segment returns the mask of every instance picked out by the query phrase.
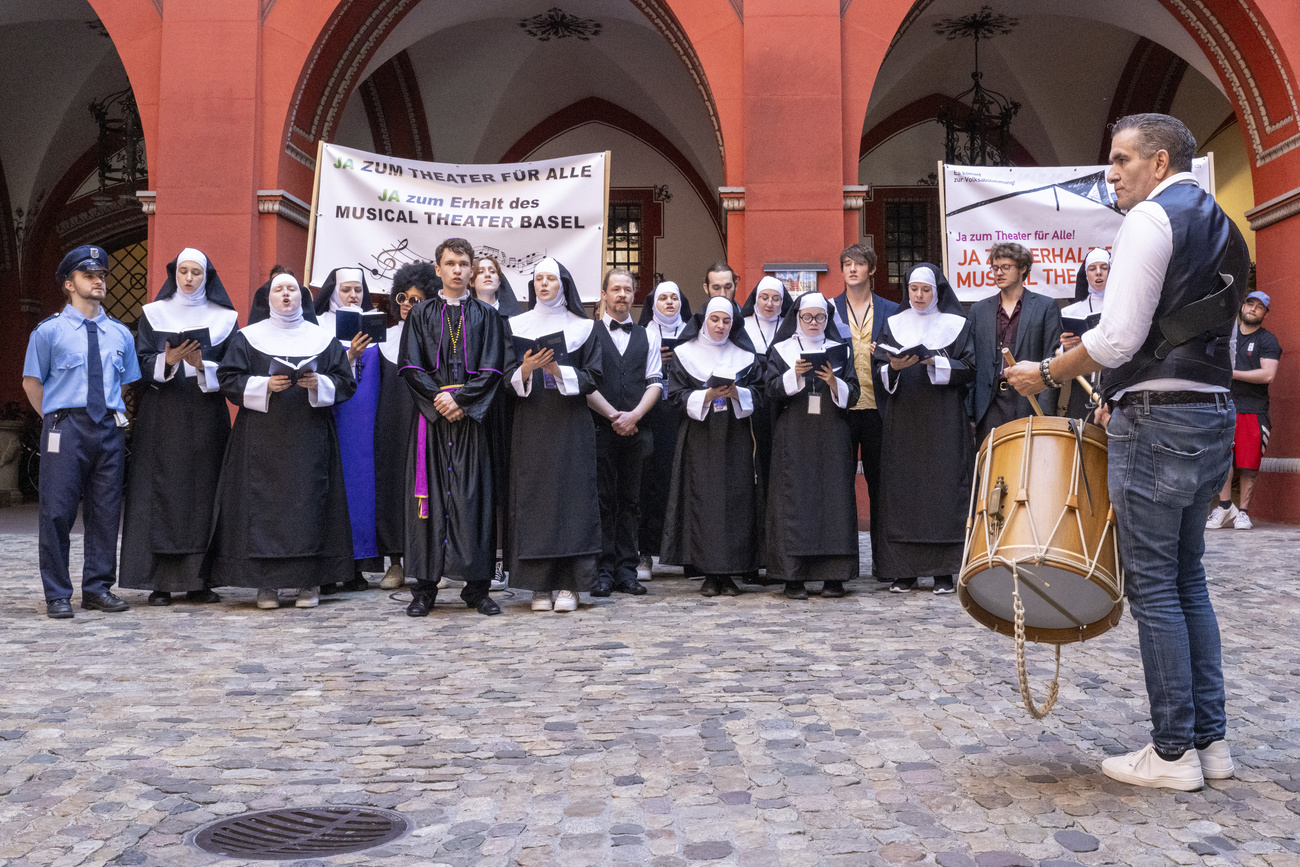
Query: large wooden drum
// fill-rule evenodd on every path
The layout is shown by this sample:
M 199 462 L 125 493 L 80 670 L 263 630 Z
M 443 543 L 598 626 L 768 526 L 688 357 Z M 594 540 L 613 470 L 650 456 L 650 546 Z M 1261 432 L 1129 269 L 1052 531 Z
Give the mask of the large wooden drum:
M 959 602 L 976 620 L 1005 635 L 1016 637 L 1017 606 L 1023 610 L 1023 640 L 1060 645 L 1085 640 L 1116 626 L 1122 616 L 1123 580 L 1115 524 L 1107 487 L 1107 447 L 1105 431 L 1096 426 L 1058 417 L 1030 417 L 999 426 L 984 440 L 977 457 L 966 543 L 958 588 Z

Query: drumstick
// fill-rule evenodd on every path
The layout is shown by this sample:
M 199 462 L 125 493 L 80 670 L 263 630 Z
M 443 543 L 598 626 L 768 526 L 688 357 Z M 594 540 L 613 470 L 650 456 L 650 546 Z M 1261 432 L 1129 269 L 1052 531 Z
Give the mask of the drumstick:
M 1036 415 L 1041 417 L 1045 415 L 1038 402 L 1035 396 L 1029 394 L 1027 397 Z M 1008 366 L 1014 366 L 1016 362 L 1009 349 L 1004 347 L 1002 350 L 1002 355 Z
M 1080 375 L 1074 378 L 1077 383 L 1083 388 L 1088 396 L 1094 403 L 1098 402 L 1097 395 L 1086 378 Z M 1055 354 L 1058 357 L 1063 354 L 1063 348 L 1059 346 Z

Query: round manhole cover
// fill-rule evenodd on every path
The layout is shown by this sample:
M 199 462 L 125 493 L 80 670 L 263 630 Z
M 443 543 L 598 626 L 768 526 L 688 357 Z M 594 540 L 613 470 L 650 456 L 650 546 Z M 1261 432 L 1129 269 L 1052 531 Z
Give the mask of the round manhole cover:
M 249 813 L 223 819 L 203 827 L 193 837 L 193 844 L 207 853 L 248 860 L 292 860 L 354 853 L 382 845 L 404 836 L 412 827 L 407 817 L 393 811 L 361 806 L 332 805 L 318 807 L 286 808 Z

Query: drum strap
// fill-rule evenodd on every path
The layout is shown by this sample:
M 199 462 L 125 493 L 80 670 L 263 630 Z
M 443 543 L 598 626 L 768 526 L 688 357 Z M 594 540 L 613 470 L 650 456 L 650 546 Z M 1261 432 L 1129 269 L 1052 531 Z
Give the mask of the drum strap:
M 1014 627 L 1016 662 L 1021 695 L 1027 710 L 1034 719 L 1040 720 L 1049 715 L 1057 700 L 1059 692 L 1060 658 L 1060 645 L 1055 645 L 1055 656 L 1056 670 L 1046 698 L 1041 708 L 1036 705 L 1032 697 L 1029 685 L 1025 657 L 1025 639 L 1024 609 L 1020 593 L 1018 569 L 1017 564 L 1012 562 Z
M 1083 422 L 1075 419 L 1069 419 L 1068 424 L 1075 437 L 1080 473 L 1083 478 L 1090 514 L 1094 514 L 1093 501 L 1088 478 L 1084 461 L 1083 444 Z

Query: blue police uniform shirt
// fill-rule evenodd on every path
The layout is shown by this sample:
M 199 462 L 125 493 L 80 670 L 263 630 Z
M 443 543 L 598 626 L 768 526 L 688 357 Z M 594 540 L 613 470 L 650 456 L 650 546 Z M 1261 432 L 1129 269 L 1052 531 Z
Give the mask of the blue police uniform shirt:
M 60 313 L 41 322 L 30 336 L 22 375 L 40 380 L 44 385 L 42 414 L 69 408 L 85 408 L 87 404 L 87 333 L 84 326 L 87 319 L 71 305 L 66 305 Z M 133 335 L 126 326 L 107 315 L 102 308 L 94 321 L 97 325 L 106 405 L 109 410 L 125 411 L 120 388 L 141 378 Z

